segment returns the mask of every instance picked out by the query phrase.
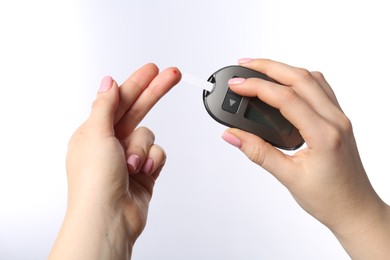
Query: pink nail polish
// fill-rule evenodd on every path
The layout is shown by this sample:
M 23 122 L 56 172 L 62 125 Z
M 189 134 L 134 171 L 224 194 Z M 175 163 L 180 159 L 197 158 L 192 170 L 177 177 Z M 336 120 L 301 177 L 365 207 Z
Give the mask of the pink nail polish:
M 242 142 L 239 138 L 232 134 L 228 132 L 224 132 L 222 136 L 223 139 L 228 143 L 238 148 L 241 148 L 242 146 Z
M 243 78 L 233 78 L 229 80 L 228 83 L 230 85 L 237 85 L 242 83 L 246 80 Z
M 153 172 L 152 171 L 154 165 L 154 161 L 152 159 L 148 158 L 145 163 L 142 171 L 147 175 L 149 175 Z
M 99 89 L 99 93 L 105 92 L 109 90 L 111 88 L 113 81 L 112 77 L 111 76 L 107 76 L 102 79 L 101 84 Z
M 248 63 L 254 60 L 250 58 L 242 58 L 238 60 L 238 64 L 243 64 Z
M 137 171 L 137 169 L 139 165 L 140 160 L 138 156 L 134 154 L 130 155 L 127 159 L 127 163 L 132 169 L 133 170 L 132 173 L 136 173 Z

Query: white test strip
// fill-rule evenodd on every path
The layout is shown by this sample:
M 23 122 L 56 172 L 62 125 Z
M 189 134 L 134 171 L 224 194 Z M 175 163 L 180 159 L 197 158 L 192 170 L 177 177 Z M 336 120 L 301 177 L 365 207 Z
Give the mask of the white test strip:
M 182 82 L 188 83 L 189 84 L 200 88 L 203 90 L 205 90 L 211 92 L 212 88 L 213 88 L 213 84 L 205 80 L 202 80 L 188 73 L 184 73 L 186 72 L 182 73 Z

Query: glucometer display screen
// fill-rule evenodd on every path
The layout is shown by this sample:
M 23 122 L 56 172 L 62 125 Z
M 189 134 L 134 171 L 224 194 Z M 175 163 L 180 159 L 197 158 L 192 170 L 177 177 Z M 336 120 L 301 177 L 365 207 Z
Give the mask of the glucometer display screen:
M 244 117 L 250 120 L 263 125 L 269 125 L 265 119 L 264 121 L 264 117 L 259 115 L 257 111 L 256 113 L 256 109 L 253 105 L 249 104 L 245 113 Z
M 251 98 L 249 102 L 245 112 L 244 117 L 252 121 L 262 125 L 273 129 L 283 135 L 290 135 L 294 127 L 289 121 L 282 116 L 278 110 L 266 104 L 260 100 L 256 98 Z

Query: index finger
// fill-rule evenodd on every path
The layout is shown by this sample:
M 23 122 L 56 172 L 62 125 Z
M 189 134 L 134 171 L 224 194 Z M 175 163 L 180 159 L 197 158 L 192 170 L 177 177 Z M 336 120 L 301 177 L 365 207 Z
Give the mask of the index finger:
M 239 64 L 246 67 L 263 73 L 285 86 L 287 86 L 291 88 L 320 115 L 326 118 L 331 119 L 335 113 L 337 114 L 340 109 L 333 92 L 323 76 L 319 76 L 320 72 L 313 73 L 305 69 L 288 65 L 283 63 L 267 59 L 255 59 Z
M 124 114 L 116 124 L 115 129 L 116 134 L 119 139 L 125 139 L 137 126 L 154 105 L 159 101 L 161 97 L 165 95 L 168 91 L 180 81 L 181 77 L 180 71 L 177 68 L 173 67 L 165 70 L 156 76 L 142 92 L 138 95 L 137 99 L 133 102 L 131 106 Z
M 123 116 L 141 94 L 148 86 L 157 75 L 158 75 L 159 71 L 158 67 L 154 63 L 150 63 L 143 66 L 133 73 L 119 88 L 120 97 L 120 101 L 119 106 L 116 113 L 114 123 L 116 124 Z

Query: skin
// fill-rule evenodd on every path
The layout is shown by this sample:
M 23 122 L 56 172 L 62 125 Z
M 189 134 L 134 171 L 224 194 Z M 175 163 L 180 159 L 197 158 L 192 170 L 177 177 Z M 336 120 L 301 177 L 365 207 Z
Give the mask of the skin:
M 145 226 L 147 218 L 148 208 L 155 182 L 159 175 L 166 159 L 165 151 L 154 143 L 154 133 L 145 127 L 136 127 L 157 101 L 175 85 L 180 81 L 181 75 L 177 68 L 169 68 L 160 73 L 155 64 L 146 64 L 127 79 L 120 87 L 109 77 L 104 78 L 96 98 L 93 104 L 90 116 L 76 131 L 70 139 L 67 157 L 68 203 L 66 215 L 58 236 L 48 259 L 130 259 L 133 245 Z
M 236 129 L 228 129 L 223 135 L 224 139 L 241 150 L 249 159 L 269 172 L 287 188 L 300 206 L 332 231 L 352 259 L 387 259 L 390 254 L 390 208 L 380 198 L 371 185 L 362 164 L 355 141 L 351 123 L 342 110 L 331 88 L 321 73 L 309 71 L 270 60 L 258 59 L 243 59 L 238 62 L 243 66 L 259 71 L 276 80 L 279 84 L 259 79 L 232 79 L 229 83 L 233 91 L 244 96 L 257 97 L 272 106 L 279 109 L 286 118 L 298 128 L 306 143 L 304 147 L 289 155 L 282 152 L 255 135 Z M 137 71 L 119 87 L 110 77 L 104 78 L 89 117 L 73 135 L 69 143 L 67 159 L 68 195 L 67 213 L 49 259 L 129 259 L 135 242 L 144 229 L 154 185 L 165 163 L 166 157 L 164 150 L 154 142 L 154 132 L 138 125 L 154 104 L 180 80 L 180 72 L 175 68 L 169 68 L 160 73 L 154 64 L 147 64 Z
M 246 79 L 234 79 L 229 82 L 231 89 L 240 95 L 253 97 L 255 96 L 274 107 L 279 109 L 284 116 L 298 128 L 306 143 L 305 147 L 299 150 L 295 154 L 287 155 L 255 135 L 236 129 L 229 129 L 223 134 L 223 138 L 231 144 L 239 148 L 249 159 L 269 172 L 287 188 L 300 206 L 311 215 L 329 228 L 335 235 L 352 259 L 387 259 L 390 254 L 390 213 L 389 206 L 382 201 L 372 187 L 362 164 L 354 137 L 351 123 L 342 110 L 331 88 L 321 73 L 309 71 L 266 59 L 241 59 L 240 65 L 259 71 L 276 80 L 279 84 L 254 78 Z

